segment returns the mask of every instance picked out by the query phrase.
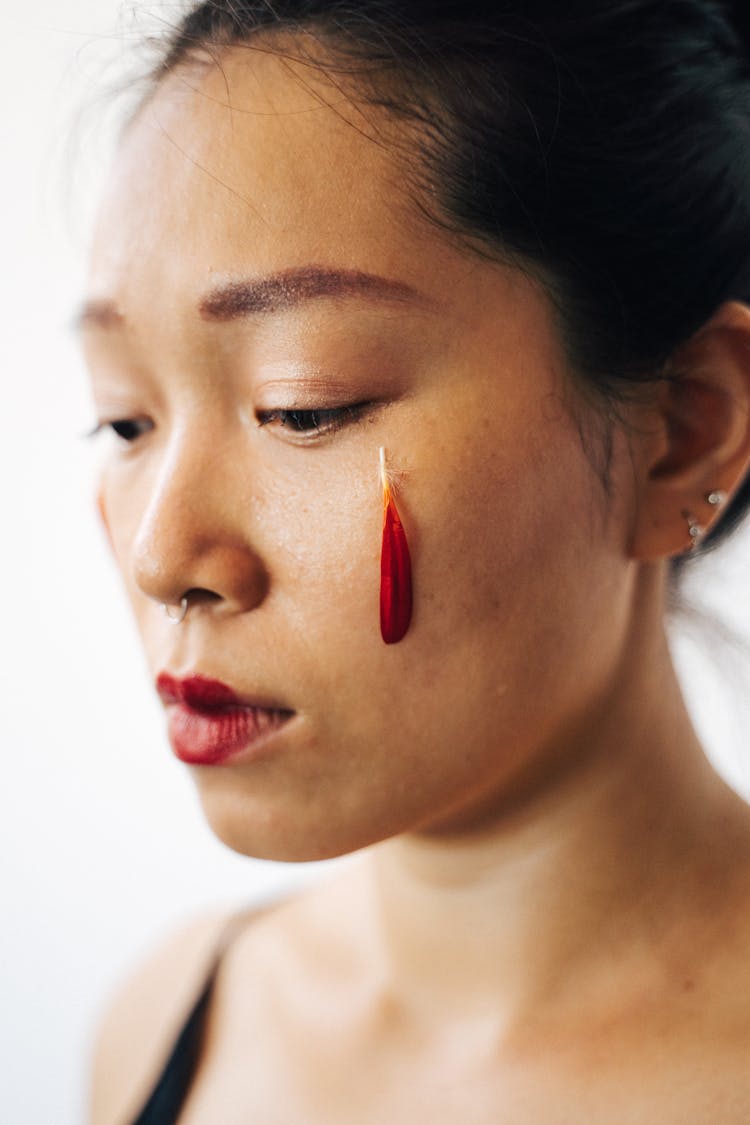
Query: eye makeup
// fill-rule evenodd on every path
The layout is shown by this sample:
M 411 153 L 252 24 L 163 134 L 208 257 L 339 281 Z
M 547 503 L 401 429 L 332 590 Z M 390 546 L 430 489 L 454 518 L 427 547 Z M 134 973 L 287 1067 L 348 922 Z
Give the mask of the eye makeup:
M 366 413 L 377 404 L 371 403 L 359 403 L 331 408 L 280 408 L 255 412 L 259 427 L 276 426 L 288 430 L 290 434 L 308 441 L 326 435 L 332 434 L 352 423 L 360 421 Z

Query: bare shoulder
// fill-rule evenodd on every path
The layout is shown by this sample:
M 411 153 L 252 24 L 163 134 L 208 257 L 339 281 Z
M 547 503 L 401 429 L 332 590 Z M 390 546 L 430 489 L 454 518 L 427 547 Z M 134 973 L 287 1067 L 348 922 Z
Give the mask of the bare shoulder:
M 253 1013 L 260 982 L 283 977 L 309 945 L 308 899 L 316 900 L 316 895 L 286 895 L 238 913 L 216 912 L 203 915 L 180 927 L 129 973 L 110 999 L 101 1018 L 94 1045 L 90 1101 L 90 1125 L 121 1125 L 135 1118 L 161 1072 L 184 1021 L 199 994 L 218 951 L 225 950 L 209 1017 L 208 1052 L 211 1056 L 211 1042 L 227 1022 L 227 1012 L 237 1004 Z
M 188 1011 L 199 991 L 230 917 L 227 913 L 214 912 L 194 919 L 169 936 L 126 977 L 109 1000 L 99 1025 L 94 1047 L 90 1105 L 90 1125 L 115 1125 L 134 1117 L 157 1077 Z

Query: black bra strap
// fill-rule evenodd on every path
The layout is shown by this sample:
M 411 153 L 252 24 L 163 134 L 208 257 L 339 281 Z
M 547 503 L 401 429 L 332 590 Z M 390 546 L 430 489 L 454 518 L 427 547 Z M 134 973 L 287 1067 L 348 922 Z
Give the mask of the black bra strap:
M 184 1023 L 160 1076 L 140 1112 L 134 1120 L 132 1125 L 173 1125 L 177 1122 L 191 1085 L 199 1059 L 205 1030 L 206 1019 L 218 970 L 225 954 L 237 933 L 244 928 L 250 918 L 256 916 L 260 912 L 256 909 L 232 916 L 222 932 L 206 981 Z
M 166 1064 L 144 1107 L 134 1121 L 133 1125 L 174 1125 L 177 1121 L 191 1084 L 200 1053 L 205 1027 L 206 1017 L 215 980 L 216 965 L 212 971 L 179 1034 Z

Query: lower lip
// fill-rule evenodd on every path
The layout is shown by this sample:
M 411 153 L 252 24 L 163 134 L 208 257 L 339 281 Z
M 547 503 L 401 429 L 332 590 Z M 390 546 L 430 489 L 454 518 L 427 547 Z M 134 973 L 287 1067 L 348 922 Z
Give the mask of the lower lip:
M 272 736 L 284 726 L 290 717 L 288 713 L 241 707 L 218 710 L 198 710 L 180 702 L 170 707 L 168 721 L 169 740 L 178 759 L 190 765 L 220 765 L 236 759 L 240 754 L 245 759 L 256 756 Z

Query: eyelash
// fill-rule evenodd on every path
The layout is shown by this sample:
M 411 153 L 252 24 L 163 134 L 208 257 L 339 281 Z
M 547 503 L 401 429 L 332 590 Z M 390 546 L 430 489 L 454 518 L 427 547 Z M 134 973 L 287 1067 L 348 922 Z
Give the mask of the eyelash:
M 312 438 L 334 433 L 349 424 L 360 420 L 366 410 L 374 404 L 371 403 L 359 403 L 340 407 L 320 409 L 276 409 L 257 412 L 256 417 L 259 426 L 263 427 L 275 423 L 302 437 Z M 132 444 L 151 428 L 151 423 L 144 419 L 130 418 L 124 418 L 100 422 L 87 436 L 92 438 L 109 429 L 124 443 Z
M 360 420 L 367 409 L 374 404 L 368 403 L 359 403 L 340 407 L 320 409 L 278 409 L 256 412 L 256 418 L 259 426 L 262 427 L 275 422 L 284 428 L 292 430 L 295 434 L 309 439 L 334 433 L 349 424 Z
M 145 419 L 131 418 L 125 418 L 99 422 L 86 436 L 92 438 L 108 430 L 112 431 L 121 441 L 130 444 L 134 442 L 152 427 L 152 424 Z

